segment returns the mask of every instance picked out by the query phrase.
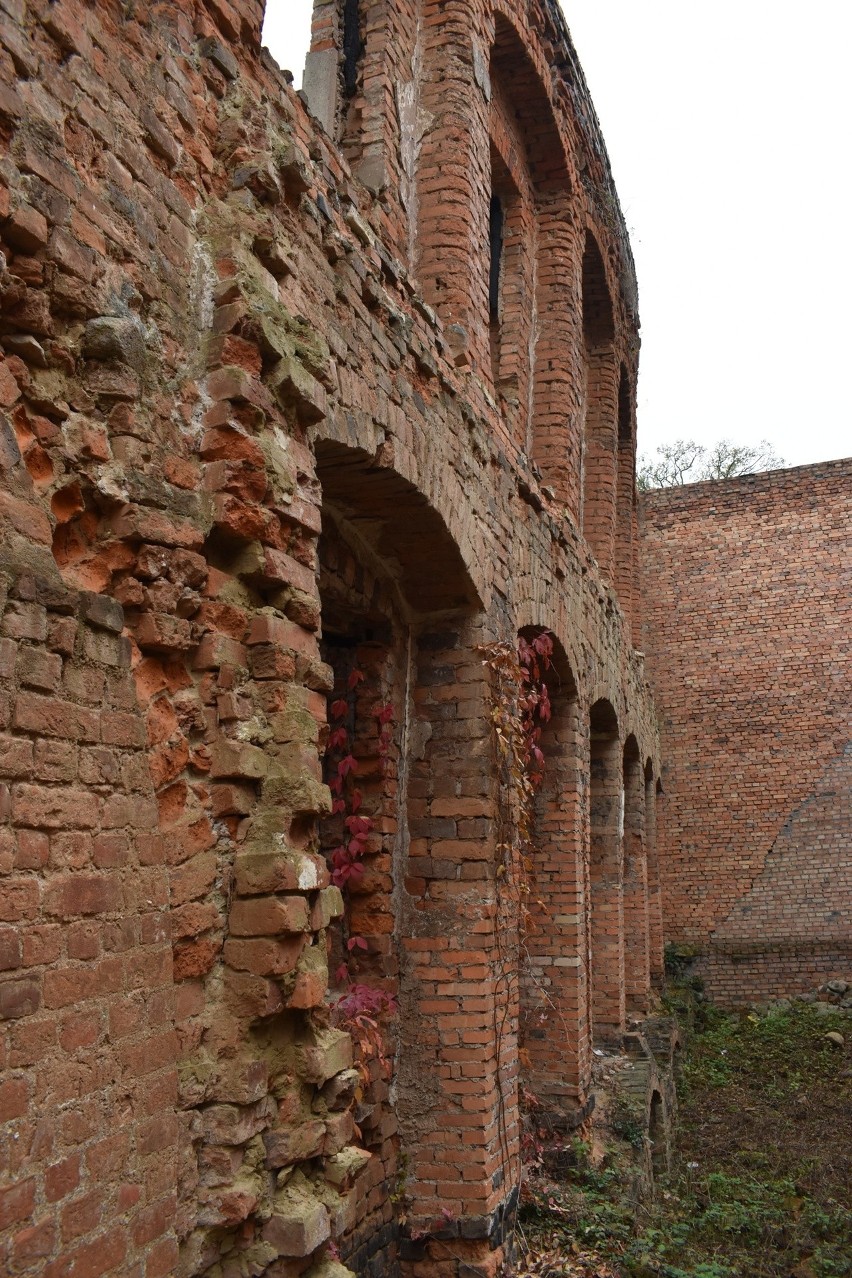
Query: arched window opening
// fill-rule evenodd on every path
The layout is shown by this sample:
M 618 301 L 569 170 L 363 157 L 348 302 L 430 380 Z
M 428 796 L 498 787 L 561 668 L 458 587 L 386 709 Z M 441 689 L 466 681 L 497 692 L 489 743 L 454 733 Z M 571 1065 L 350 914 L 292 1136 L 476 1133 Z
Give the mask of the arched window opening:
M 541 305 L 551 309 L 550 286 L 557 271 L 541 259 L 542 218 L 547 222 L 556 190 L 567 199 L 569 184 L 562 141 L 555 126 L 553 105 L 522 38 L 507 19 L 497 14 L 489 71 L 491 90 L 489 130 L 491 143 L 492 194 L 500 199 L 504 217 L 499 302 L 499 331 L 496 327 L 494 309 L 489 307 L 490 348 L 494 386 L 508 433 L 520 451 L 529 456 L 534 451 L 538 400 L 538 353 Z M 543 270 L 548 282 L 547 296 L 543 298 L 540 283 Z M 550 236 L 548 249 L 563 247 Z
M 620 374 L 618 404 L 618 440 L 620 449 L 631 445 L 633 439 L 632 416 L 632 407 L 629 377 L 626 367 L 622 364 Z
M 528 203 L 522 195 L 515 178 L 496 148 L 491 146 L 491 196 L 489 208 L 488 308 L 489 316 L 489 345 L 494 391 L 516 401 L 522 380 L 530 373 L 522 352 L 529 343 L 531 278 L 534 274 Z M 508 405 L 504 396 L 500 401 L 505 412 Z
M 500 351 L 500 292 L 505 226 L 505 213 L 502 200 L 498 194 L 492 194 L 490 205 L 489 226 L 489 324 L 492 373 L 495 385 L 499 377 Z
M 649 1112 L 648 1130 L 652 1167 L 654 1176 L 664 1175 L 668 1170 L 668 1144 L 664 1102 L 659 1091 L 655 1090 L 652 1094 Z
M 604 574 L 612 580 L 614 557 L 616 498 L 618 393 L 618 372 L 614 349 L 614 323 L 613 308 L 602 255 L 593 235 L 587 231 L 582 267 L 583 330 L 586 372 L 583 462 L 583 532 Z
M 339 1240 L 341 1256 L 355 1272 L 396 1272 L 400 1233 L 408 1220 L 426 1232 L 435 1212 L 432 1176 L 441 1153 L 429 1143 L 432 1130 L 462 1132 L 451 1064 L 453 1027 L 461 1011 L 457 965 L 444 957 L 449 937 L 456 952 L 469 948 L 470 919 L 485 897 L 486 871 L 453 910 L 461 867 L 452 856 L 473 838 L 492 848 L 488 781 L 469 767 L 471 742 L 489 738 L 487 689 L 476 642 L 463 628 L 476 596 L 460 555 L 438 512 L 403 477 L 364 452 L 327 439 L 314 442 L 322 500 L 322 533 L 319 546 L 322 664 L 316 663 L 311 686 L 327 691 L 327 746 L 324 777 L 332 789 L 334 809 L 320 821 L 319 843 L 334 883 L 343 893 L 343 915 L 330 892 L 322 919 L 327 952 L 318 947 L 310 970 L 322 978 L 328 968 L 330 1018 L 354 1034 L 362 1094 L 357 1141 L 373 1156 L 353 1186 L 352 1212 Z M 298 742 L 322 714 L 322 694 L 293 688 L 275 718 L 284 741 Z M 475 1185 L 463 1209 L 481 1217 L 493 1193 L 490 1170 Z M 430 1012 L 435 1037 L 420 1036 L 424 1001 L 444 998 L 445 1013 Z M 484 1168 L 497 1144 L 494 1121 L 483 1132 L 479 1154 Z M 476 1033 L 492 1032 L 496 1008 L 483 1002 Z M 495 962 L 496 939 L 482 935 L 482 964 L 487 968 Z M 398 1198 L 385 1190 L 406 1176 L 406 1222 Z M 455 1146 L 448 1143 L 441 1181 L 451 1183 Z M 482 1075 L 483 1089 L 497 1096 L 494 1062 Z M 423 632 L 431 612 L 441 617 L 437 632 Z M 264 662 L 286 660 L 272 643 Z M 381 1041 L 367 1031 L 378 1018 Z M 463 698 L 467 713 L 455 713 Z
M 356 92 L 358 81 L 359 65 L 363 48 L 360 25 L 359 0 L 344 0 L 343 11 L 343 61 L 342 66 L 343 86 L 345 94 L 350 97 Z

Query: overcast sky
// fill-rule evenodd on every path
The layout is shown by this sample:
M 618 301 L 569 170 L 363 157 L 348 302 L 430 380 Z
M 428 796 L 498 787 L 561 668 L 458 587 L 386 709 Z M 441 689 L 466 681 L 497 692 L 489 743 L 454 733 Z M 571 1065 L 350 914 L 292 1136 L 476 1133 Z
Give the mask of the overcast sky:
M 852 3 L 848 0 L 812 0 L 808 7 L 766 0 L 563 0 L 563 7 L 600 117 L 637 264 L 642 330 L 639 396 L 639 445 L 643 453 L 679 436 L 711 443 L 722 437 L 750 443 L 768 438 L 789 466 L 852 455 L 852 401 L 846 385 L 852 371 L 852 233 L 850 229 L 852 130 Z M 279 63 L 300 78 L 309 39 L 311 0 L 268 0 L 265 40 Z

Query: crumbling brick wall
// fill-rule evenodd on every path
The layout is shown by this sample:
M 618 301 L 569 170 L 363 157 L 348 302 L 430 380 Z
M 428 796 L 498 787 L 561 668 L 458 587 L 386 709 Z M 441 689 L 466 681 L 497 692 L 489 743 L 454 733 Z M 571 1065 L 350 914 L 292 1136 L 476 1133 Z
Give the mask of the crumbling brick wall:
M 660 851 L 668 939 L 696 947 L 697 967 L 713 995 L 734 1005 L 762 997 L 805 991 L 848 970 L 850 947 L 850 743 L 852 739 L 850 589 L 852 506 L 852 461 L 837 462 L 647 493 L 643 499 L 646 638 L 660 710 L 666 762 L 663 773 L 665 836 Z
M 448 5 L 374 4 L 346 112 L 320 125 L 259 47 L 260 0 L 135 4 L 5 0 L 0 6 L 0 449 L 3 888 L 1 1262 L 11 1274 L 341 1276 L 330 1242 L 362 1272 L 494 1278 L 511 1231 L 519 1177 L 519 979 L 512 900 L 501 880 L 501 797 L 482 647 L 546 629 L 555 637 L 573 744 L 553 743 L 544 863 L 566 908 L 538 957 L 565 1012 L 544 1027 L 550 1048 L 527 1079 L 565 1128 L 588 1109 L 596 970 L 590 847 L 604 847 L 608 858 L 607 980 L 620 984 L 629 965 L 634 1010 L 648 987 L 624 934 L 623 883 L 644 893 L 655 788 L 632 783 L 628 866 L 621 824 L 589 804 L 592 707 L 606 705 L 616 791 L 623 785 L 625 751 L 651 780 L 659 776 L 658 742 L 643 662 L 612 584 L 631 578 L 633 418 L 619 419 L 617 375 L 596 412 L 606 486 L 593 494 L 608 533 L 607 562 L 598 564 L 582 533 L 588 361 L 583 335 L 583 250 L 590 235 L 599 247 L 598 300 L 607 312 L 610 367 L 635 378 L 637 326 L 632 264 L 593 110 L 558 10 L 551 2 Z M 540 266 L 536 295 L 503 297 L 528 339 L 500 396 L 495 394 L 488 309 L 491 104 L 490 71 L 516 47 L 548 128 L 515 166 L 528 175 L 526 254 Z M 343 669 L 332 652 L 337 635 L 377 654 L 376 687 L 394 708 L 393 749 L 369 799 L 374 823 L 360 896 L 331 882 L 326 703 Z M 397 996 L 400 1016 L 384 1030 L 388 1073 L 359 1058 L 330 1006 L 329 960 L 340 954 L 344 911 L 368 948 L 358 971 Z M 428 126 L 412 151 L 406 102 Z M 623 996 L 606 1021 L 617 1032 L 626 1012 Z

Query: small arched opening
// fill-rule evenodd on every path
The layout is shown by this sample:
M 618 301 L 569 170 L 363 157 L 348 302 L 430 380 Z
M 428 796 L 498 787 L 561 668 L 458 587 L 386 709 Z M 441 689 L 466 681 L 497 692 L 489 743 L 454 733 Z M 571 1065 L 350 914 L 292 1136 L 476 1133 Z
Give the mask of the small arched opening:
M 655 1178 L 667 1173 L 669 1166 L 669 1145 L 664 1103 L 661 1093 L 655 1089 L 652 1094 L 649 1108 L 648 1129 L 652 1171 Z

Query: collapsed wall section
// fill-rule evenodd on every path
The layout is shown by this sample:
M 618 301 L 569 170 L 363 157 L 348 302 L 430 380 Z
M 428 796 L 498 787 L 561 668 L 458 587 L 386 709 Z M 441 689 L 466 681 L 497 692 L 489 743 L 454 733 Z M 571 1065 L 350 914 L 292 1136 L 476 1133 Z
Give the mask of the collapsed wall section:
M 660 859 L 668 940 L 695 948 L 696 966 L 714 996 L 730 1004 L 803 991 L 849 970 L 850 937 L 850 793 L 852 638 L 850 529 L 852 525 L 852 464 L 849 460 L 646 493 L 643 499 L 646 640 L 661 716 L 666 763 L 662 776 L 665 814 Z

